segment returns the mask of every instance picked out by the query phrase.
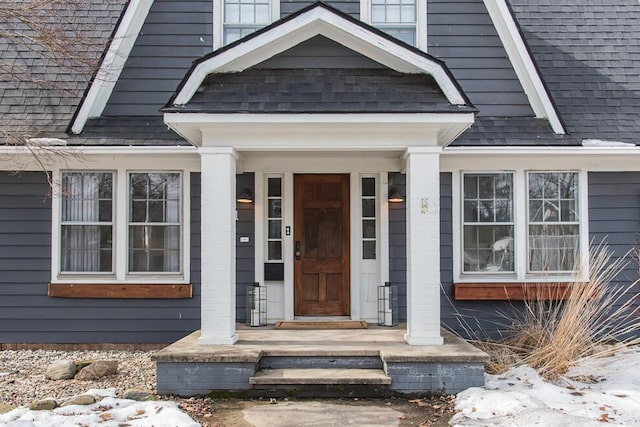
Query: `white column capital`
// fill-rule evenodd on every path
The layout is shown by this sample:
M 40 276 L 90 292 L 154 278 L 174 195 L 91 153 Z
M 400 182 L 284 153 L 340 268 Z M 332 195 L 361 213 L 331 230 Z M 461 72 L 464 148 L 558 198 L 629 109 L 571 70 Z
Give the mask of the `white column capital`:
M 239 159 L 239 155 L 235 148 L 231 147 L 199 147 L 197 150 L 201 156 L 208 155 L 229 155 L 233 157 L 237 160 Z
M 437 147 L 433 146 L 429 147 L 416 147 L 410 146 L 412 147 L 407 147 L 402 158 L 406 159 L 412 155 L 425 154 L 440 155 L 443 151 L 442 147 Z

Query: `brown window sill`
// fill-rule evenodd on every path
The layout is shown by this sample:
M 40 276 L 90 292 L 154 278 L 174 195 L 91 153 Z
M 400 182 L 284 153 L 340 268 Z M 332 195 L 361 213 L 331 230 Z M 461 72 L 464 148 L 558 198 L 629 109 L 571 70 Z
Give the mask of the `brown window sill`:
M 454 283 L 454 300 L 529 300 L 533 299 L 538 300 L 558 300 L 567 298 L 568 283 Z
M 192 284 L 137 284 L 133 283 L 121 284 L 76 284 L 50 283 L 48 286 L 48 296 L 60 298 L 104 298 L 127 299 L 177 299 L 192 298 Z

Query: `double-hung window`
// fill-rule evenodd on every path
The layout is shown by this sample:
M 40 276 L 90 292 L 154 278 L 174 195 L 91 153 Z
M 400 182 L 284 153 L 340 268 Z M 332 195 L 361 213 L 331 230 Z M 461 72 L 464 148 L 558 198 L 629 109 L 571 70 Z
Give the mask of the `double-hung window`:
M 130 197 L 129 206 L 129 272 L 171 272 L 176 273 L 180 271 L 180 250 L 181 246 L 180 219 L 181 206 L 180 201 L 180 173 L 131 173 L 129 177 L 129 193 Z
M 520 171 L 508 171 L 472 173 L 466 172 L 461 175 L 461 255 L 460 270 L 461 278 L 503 277 L 507 280 L 518 280 L 560 277 L 577 272 L 580 268 L 581 254 L 581 243 L 579 173 L 572 171 Z
M 71 273 L 110 273 L 114 271 L 113 260 L 113 172 L 64 172 L 62 176 L 62 189 L 61 224 L 61 259 L 60 271 Z

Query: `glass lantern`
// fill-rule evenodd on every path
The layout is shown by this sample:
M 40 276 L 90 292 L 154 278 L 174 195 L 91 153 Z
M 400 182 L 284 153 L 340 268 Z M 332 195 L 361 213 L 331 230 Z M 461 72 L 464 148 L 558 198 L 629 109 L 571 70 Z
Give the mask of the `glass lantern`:
M 246 325 L 252 327 L 267 326 L 267 289 L 265 286 L 261 286 L 257 283 L 247 286 L 246 295 Z
M 386 326 L 390 327 L 398 325 L 398 295 L 397 286 L 390 285 L 390 282 L 385 282 L 385 286 L 378 286 L 378 326 Z

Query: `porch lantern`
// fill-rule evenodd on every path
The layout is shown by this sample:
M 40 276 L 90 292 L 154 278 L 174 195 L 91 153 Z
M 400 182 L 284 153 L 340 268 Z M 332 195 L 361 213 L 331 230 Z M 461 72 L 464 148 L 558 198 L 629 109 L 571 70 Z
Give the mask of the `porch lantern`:
M 389 282 L 385 282 L 385 286 L 378 286 L 378 326 L 398 326 L 398 303 L 397 286 L 391 286 Z
M 267 326 L 267 290 L 266 286 L 260 286 L 257 282 L 247 286 L 246 293 L 246 325 L 252 327 Z
M 254 199 L 253 193 L 250 188 L 243 188 L 239 195 L 237 197 L 237 202 L 246 204 L 253 203 L 253 199 Z

